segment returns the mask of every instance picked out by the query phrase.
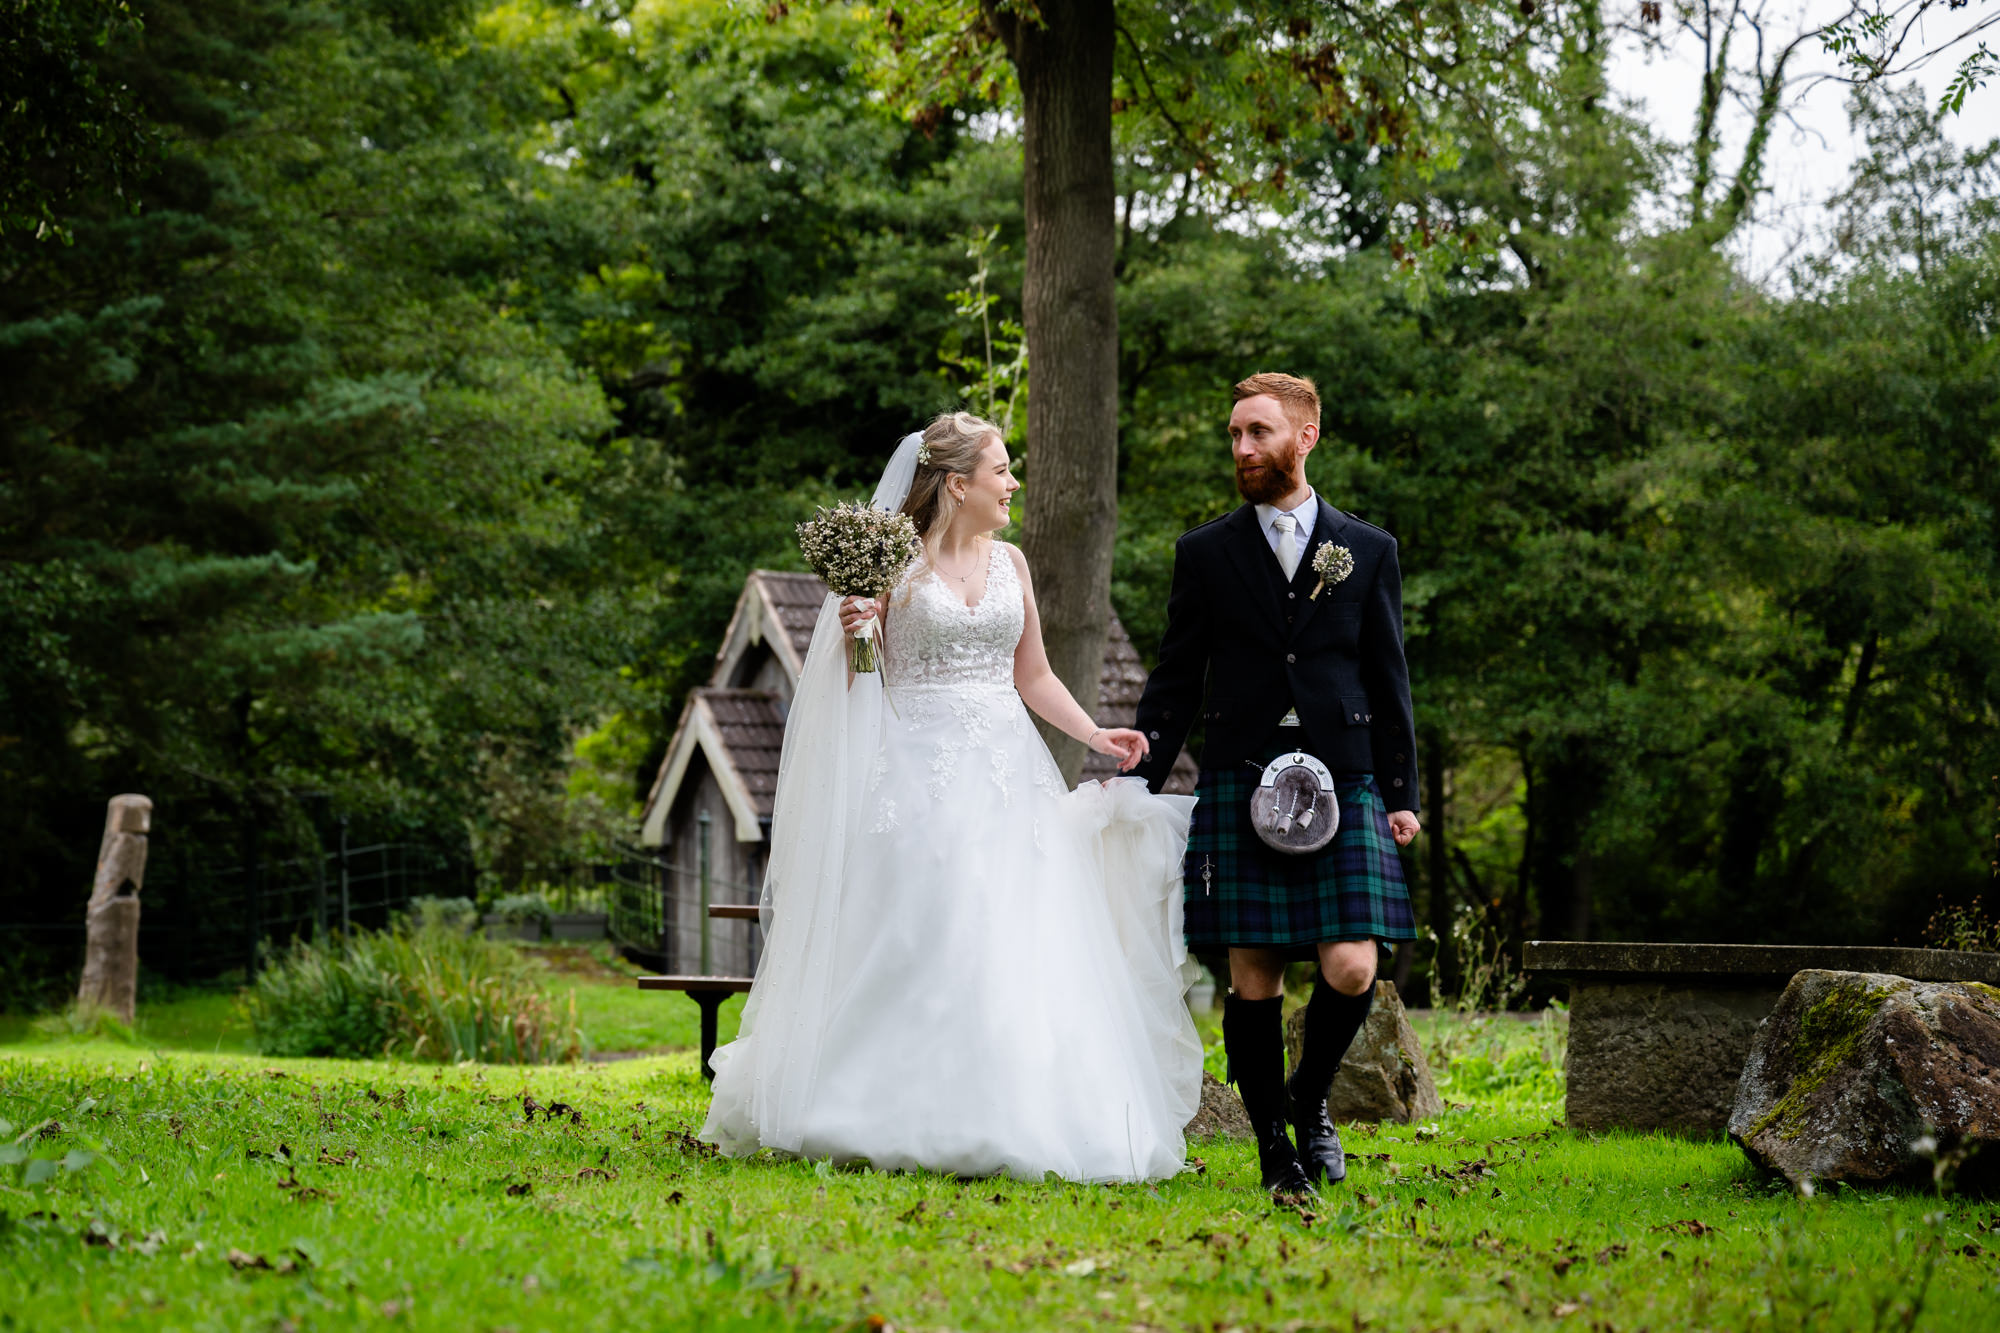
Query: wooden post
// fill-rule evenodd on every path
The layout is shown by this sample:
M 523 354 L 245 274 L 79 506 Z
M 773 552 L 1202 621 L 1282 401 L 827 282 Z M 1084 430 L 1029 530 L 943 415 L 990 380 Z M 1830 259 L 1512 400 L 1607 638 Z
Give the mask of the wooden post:
M 86 957 L 78 994 L 79 1009 L 106 1009 L 128 1025 L 135 1017 L 140 899 L 147 857 L 152 801 L 143 795 L 125 794 L 111 797 L 87 914 Z
M 348 833 L 349 817 L 343 813 L 339 818 L 339 837 L 338 854 L 340 906 L 340 927 L 343 938 L 351 933 L 350 908 L 350 878 Z

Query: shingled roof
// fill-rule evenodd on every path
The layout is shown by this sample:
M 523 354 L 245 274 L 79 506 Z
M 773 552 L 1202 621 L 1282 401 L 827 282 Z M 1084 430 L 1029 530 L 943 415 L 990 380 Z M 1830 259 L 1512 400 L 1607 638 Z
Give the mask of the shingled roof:
M 757 584 L 802 664 L 828 589 L 814 574 L 759 570 L 752 573 L 751 578 Z

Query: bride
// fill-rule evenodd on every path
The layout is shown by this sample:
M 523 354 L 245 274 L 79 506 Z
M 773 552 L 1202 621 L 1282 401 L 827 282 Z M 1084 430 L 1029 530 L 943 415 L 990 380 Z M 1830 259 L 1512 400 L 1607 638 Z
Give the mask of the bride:
M 1028 569 L 1019 550 L 996 540 L 1018 486 L 996 427 L 960 412 L 902 440 L 873 502 L 911 515 L 926 551 L 884 601 L 826 599 L 786 727 L 762 907 L 767 941 L 736 1041 L 714 1052 L 713 1100 L 701 1137 L 736 1155 L 763 1149 L 887 1168 L 1099 1182 L 1170 1177 L 1183 1167 L 1183 1128 L 1198 1106 L 1202 1051 L 1182 996 L 1195 970 L 1182 945 L 1180 867 L 1193 798 L 1153 796 L 1137 778 L 1067 790 L 1026 709 L 1129 769 L 1146 755 L 1138 731 L 1097 727 L 1048 668 Z M 883 671 L 850 677 L 842 631 L 881 627 Z

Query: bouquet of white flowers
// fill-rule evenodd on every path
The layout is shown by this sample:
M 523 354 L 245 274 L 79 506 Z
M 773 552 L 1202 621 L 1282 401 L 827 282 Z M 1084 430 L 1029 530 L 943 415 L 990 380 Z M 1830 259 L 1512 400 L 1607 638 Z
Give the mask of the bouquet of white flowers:
M 814 517 L 796 528 L 801 550 L 808 564 L 835 595 L 882 598 L 923 551 L 913 522 L 907 514 L 888 512 L 858 501 L 818 509 Z M 880 619 L 869 621 L 852 644 L 850 663 L 856 674 L 878 670 L 874 637 Z

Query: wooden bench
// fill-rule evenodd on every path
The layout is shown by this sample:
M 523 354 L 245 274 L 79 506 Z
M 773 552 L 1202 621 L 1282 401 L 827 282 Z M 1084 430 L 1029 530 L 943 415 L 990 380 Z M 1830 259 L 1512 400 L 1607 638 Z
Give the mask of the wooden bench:
M 712 1082 L 714 1075 L 711 1059 L 717 1044 L 718 1017 L 720 1004 L 732 994 L 747 993 L 751 988 L 753 978 L 730 976 L 646 975 L 636 979 L 640 990 L 677 991 L 687 994 L 699 1006 L 701 1017 L 701 1067 L 704 1078 Z M 709 919 L 758 920 L 760 910 L 754 905 L 711 905 L 708 909 Z

